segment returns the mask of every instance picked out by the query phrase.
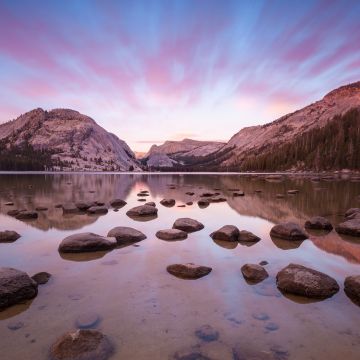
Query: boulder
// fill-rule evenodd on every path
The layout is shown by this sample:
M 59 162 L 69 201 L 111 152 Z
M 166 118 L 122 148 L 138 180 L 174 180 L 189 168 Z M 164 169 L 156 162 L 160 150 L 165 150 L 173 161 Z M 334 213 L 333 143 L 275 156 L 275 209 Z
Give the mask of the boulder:
M 163 206 L 170 207 L 174 206 L 176 202 L 174 199 L 162 199 L 160 202 Z
M 120 208 L 126 205 L 127 203 L 127 202 L 121 199 L 113 199 L 115 200 L 110 201 L 110 205 L 115 208 Z
M 317 298 L 321 299 L 330 297 L 339 291 L 339 286 L 336 281 L 336 280 L 321 272 L 295 264 L 290 264 L 280 271 L 278 273 L 276 277 L 277 286 L 282 292 L 312 298 Z
M 31 277 L 38 285 L 42 285 L 47 283 L 51 277 L 51 274 L 46 272 L 40 272 L 38 273 L 37 273 Z
M 158 210 L 156 207 L 147 205 L 142 205 L 130 209 L 125 213 L 130 217 L 134 216 L 132 217 L 152 216 L 157 215 Z
M 59 252 L 68 253 L 89 252 L 96 251 L 109 250 L 113 249 L 116 244 L 117 243 L 113 242 L 106 238 L 96 234 L 88 232 L 89 233 L 82 233 L 71 235 L 63 239 L 59 246 Z
M 71 331 L 62 336 L 51 346 L 50 353 L 50 360 L 107 360 L 114 353 L 114 348 L 107 337 L 97 330 L 83 329 Z
M 195 195 L 194 194 L 194 192 L 187 192 L 184 194 L 191 196 Z
M 142 233 L 142 232 L 130 227 L 123 227 L 119 226 L 121 227 L 116 227 L 110 230 L 107 235 L 109 237 L 115 237 L 118 245 L 124 245 L 138 242 L 143 240 L 146 239 L 146 235 Z
M 38 217 L 38 213 L 33 211 L 20 211 L 15 217 L 16 219 L 21 220 L 28 220 L 37 219 Z
M 283 194 L 276 194 L 275 197 L 278 198 L 285 198 L 285 195 Z
M 171 274 L 177 277 L 185 279 L 197 279 L 205 276 L 209 274 L 212 270 L 212 268 L 206 266 L 196 265 L 192 263 L 189 263 L 185 264 L 176 264 L 170 265 L 167 267 L 167 271 Z
M 352 208 L 348 209 L 345 213 L 345 218 L 350 219 L 356 214 L 360 213 L 360 208 Z
M 165 230 L 160 230 L 156 233 L 156 237 L 163 240 L 182 240 L 187 238 L 187 232 L 181 230 L 175 229 L 163 229 Z
M 81 201 L 80 202 L 76 202 L 75 205 L 80 211 L 85 211 L 87 210 L 95 204 L 93 202 L 89 202 Z
M 241 191 L 239 192 L 235 192 L 232 194 L 234 198 L 235 197 L 241 197 L 245 195 L 245 193 Z
M 0 231 L 0 243 L 3 242 L 13 242 L 20 238 L 21 237 L 17 232 L 13 231 L 6 230 L 4 231 Z
M 305 228 L 310 229 L 329 230 L 329 231 L 333 229 L 333 227 L 329 220 L 323 217 L 319 216 L 315 216 L 305 222 Z
M 262 281 L 268 277 L 269 275 L 265 269 L 260 265 L 256 264 L 246 264 L 241 267 L 241 271 L 245 279 L 252 282 L 257 283 Z
M 253 243 L 257 242 L 261 240 L 260 237 L 257 236 L 250 232 L 245 230 L 241 230 L 239 233 L 239 237 L 238 238 L 239 242 L 248 243 Z
M 347 296 L 357 304 L 360 306 L 360 275 L 355 275 L 357 276 L 350 276 L 346 277 L 344 284 L 344 290 Z
M 154 202 L 146 202 L 145 205 L 156 207 L 156 203 Z
M 0 267 L 0 309 L 3 309 L 13 305 L 35 297 L 38 294 L 37 283 L 29 277 L 27 273 L 13 268 L 4 267 Z
M 186 201 L 186 205 L 190 206 L 193 205 L 193 202 L 191 201 L 187 202 Z
M 12 202 L 7 202 L 3 204 L 6 206 L 12 206 L 15 204 Z
M 288 223 L 281 223 L 277 225 L 276 225 L 271 229 L 270 234 L 271 236 L 287 240 L 304 240 L 308 238 L 307 234 L 305 232 L 298 224 L 290 222 L 286 222 Z
M 173 227 L 174 229 L 178 229 L 189 233 L 198 231 L 204 228 L 204 225 L 198 221 L 190 218 L 179 218 L 174 222 Z
M 108 213 L 108 210 L 106 206 L 93 206 L 87 209 L 87 213 L 91 215 L 104 214 Z
M 78 213 L 79 211 L 78 207 L 74 204 L 76 203 L 66 203 L 61 206 L 63 211 L 63 214 L 65 214 Z
M 208 207 L 210 203 L 208 202 L 210 201 L 204 200 L 199 200 L 197 203 L 200 208 L 204 208 Z
M 338 224 L 335 229 L 339 234 L 343 234 L 353 236 L 359 237 L 360 235 L 360 218 L 353 218 L 355 219 L 345 221 L 345 222 Z
M 230 225 L 226 225 L 210 234 L 210 237 L 215 240 L 234 241 L 238 241 L 239 234 L 239 230 L 236 226 Z

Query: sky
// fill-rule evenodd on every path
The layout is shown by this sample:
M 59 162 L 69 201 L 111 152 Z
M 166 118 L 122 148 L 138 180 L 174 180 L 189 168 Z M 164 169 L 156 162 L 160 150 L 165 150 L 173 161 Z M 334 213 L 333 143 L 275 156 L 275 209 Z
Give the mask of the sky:
M 48 110 L 55 108 L 70 108 L 92 117 L 98 124 L 127 142 L 134 151 L 147 151 L 152 144 L 159 144 L 167 140 L 180 140 L 184 138 L 226 141 L 243 127 L 264 124 L 322 98 L 329 91 L 339 86 L 360 80 L 360 0 L 349 1 L 231 0 L 133 0 L 129 1 L 85 0 L 0 0 L 0 123 L 16 118 L 21 114 L 38 107 Z

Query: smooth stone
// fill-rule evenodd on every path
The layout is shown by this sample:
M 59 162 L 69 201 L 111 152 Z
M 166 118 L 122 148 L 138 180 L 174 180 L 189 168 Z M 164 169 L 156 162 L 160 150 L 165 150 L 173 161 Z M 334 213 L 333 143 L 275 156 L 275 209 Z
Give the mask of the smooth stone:
M 212 268 L 206 266 L 196 265 L 192 263 L 187 263 L 189 264 L 176 264 L 170 265 L 167 267 L 167 271 L 171 274 L 177 277 L 185 279 L 197 279 L 205 276 L 209 274 L 212 270 Z
M 347 296 L 352 300 L 358 305 L 360 306 L 360 275 L 355 275 L 357 276 L 350 276 L 346 277 L 344 284 L 344 290 Z
M 230 225 L 226 225 L 215 231 L 210 234 L 210 237 L 215 240 L 232 241 L 238 241 L 239 234 L 239 230 L 236 226 Z
M 338 224 L 335 228 L 336 232 L 340 233 L 338 234 L 342 234 L 359 237 L 360 235 L 360 218 L 356 218 L 354 219 L 345 221 L 345 222 Z
M 14 331 L 18 330 L 23 327 L 24 327 L 24 323 L 20 321 L 13 321 L 9 323 L 8 322 L 7 328 L 10 330 Z
M 140 197 L 145 197 L 150 196 L 147 192 L 143 193 L 144 192 L 140 192 L 136 195 Z
M 204 208 L 208 207 L 210 203 L 208 202 L 210 201 L 204 200 L 199 200 L 197 203 L 200 208 Z
M 76 202 L 75 205 L 79 210 L 84 211 L 88 210 L 88 209 L 94 205 L 94 203 L 92 202 L 87 202 L 79 201 L 81 202 Z
M 0 231 L 0 243 L 3 242 L 13 242 L 20 238 L 21 236 L 16 231 L 12 231 L 6 230 L 4 231 Z
M 66 203 L 61 206 L 64 214 L 78 213 L 79 209 L 78 208 L 75 204 L 76 203 Z
M 35 297 L 38 292 L 38 286 L 36 282 L 29 277 L 27 273 L 13 268 L 4 267 L 0 267 L 0 309 L 3 309 L 13 305 Z
M 95 313 L 90 312 L 88 313 L 84 313 L 80 315 L 76 318 L 75 325 L 77 328 L 82 329 L 89 329 L 94 328 L 99 324 L 100 320 L 100 319 L 99 315 Z
M 315 216 L 306 221 L 304 226 L 308 229 L 314 229 L 327 230 L 331 230 L 334 228 L 333 227 L 329 220 L 323 217 L 319 216 Z
M 260 241 L 261 239 L 257 236 L 250 232 L 245 230 L 241 230 L 239 233 L 239 237 L 238 238 L 239 242 L 243 242 L 245 243 L 249 242 L 250 243 L 254 243 Z
M 87 213 L 90 214 L 104 214 L 108 213 L 108 211 L 107 207 L 100 205 L 96 206 L 93 206 L 88 209 L 87 208 Z
M 296 264 L 290 264 L 286 267 L 277 273 L 276 279 L 277 287 L 283 292 L 310 298 L 317 298 L 321 299 L 330 297 L 339 291 L 339 286 L 335 279 L 321 272 Z
M 33 211 L 22 211 L 18 213 L 19 214 L 15 216 L 16 219 L 21 220 L 26 220 L 37 219 L 38 217 L 38 213 Z
M 86 233 L 82 233 L 71 235 L 63 239 L 59 246 L 59 252 L 67 253 L 88 252 L 105 250 L 109 250 L 113 249 L 116 244 L 108 239 L 99 235 L 92 233 L 88 232 Z
M 265 321 L 270 319 L 269 315 L 263 312 L 259 312 L 261 313 L 253 313 L 252 316 L 254 319 L 262 321 Z
M 305 232 L 298 224 L 292 222 L 289 222 L 285 223 L 281 223 L 272 227 L 270 234 L 271 236 L 287 240 L 304 240 L 308 238 L 307 234 Z
M 7 213 L 7 215 L 14 217 L 15 217 L 22 211 L 15 209 L 11 210 L 10 209 Z
M 268 277 L 269 275 L 265 269 L 260 265 L 256 264 L 246 264 L 241 267 L 241 271 L 245 279 L 252 282 L 256 282 L 257 283 L 262 281 Z
M 162 199 L 160 202 L 160 204 L 164 205 L 162 206 L 170 207 L 174 206 L 176 202 L 174 199 Z
M 215 195 L 214 193 L 209 192 L 205 192 L 201 194 L 200 193 L 200 197 L 211 197 Z
M 47 283 L 50 279 L 52 275 L 50 273 L 46 272 L 40 272 L 35 274 L 31 277 L 38 285 L 42 285 Z
M 208 325 L 204 325 L 195 331 L 195 335 L 200 339 L 206 342 L 209 342 L 218 340 L 219 336 L 219 332 L 215 330 L 212 326 Z
M 279 329 L 279 326 L 276 324 L 272 322 L 270 322 L 266 324 L 264 328 L 269 331 L 275 331 Z
M 161 230 L 157 231 L 156 236 L 157 237 L 160 239 L 165 240 L 182 240 L 187 238 L 187 232 L 181 230 L 175 229 L 163 229 L 165 230 Z
M 104 202 L 100 201 L 96 201 L 93 203 L 97 206 L 103 206 L 106 204 Z
M 264 261 L 260 261 L 259 264 L 259 265 L 263 266 L 268 265 L 268 261 L 262 260 Z
M 190 218 L 180 218 L 176 220 L 173 225 L 173 228 L 188 232 L 189 233 L 198 231 L 204 228 L 204 225 L 198 221 Z
M 146 202 L 144 205 L 155 207 L 156 207 L 156 203 L 154 202 Z
M 131 217 L 132 216 L 148 216 L 157 215 L 158 210 L 156 207 L 147 205 L 142 205 L 133 208 L 127 211 L 126 214 L 127 215 Z
M 97 330 L 79 329 L 80 330 L 70 331 L 62 336 L 51 346 L 50 353 L 50 360 L 108 360 L 114 351 L 114 347 L 106 336 Z
M 128 203 L 127 202 L 121 199 L 115 199 L 111 201 L 110 200 L 110 205 L 115 208 L 119 208 L 124 206 Z
M 135 243 L 143 240 L 146 239 L 146 235 L 144 234 L 140 231 L 130 227 L 123 227 L 119 226 L 121 227 L 116 227 L 110 230 L 107 235 L 109 237 L 115 237 L 118 245 L 123 245 L 131 243 Z
M 190 206 L 193 205 L 193 202 L 191 201 L 187 202 L 186 201 L 186 205 Z

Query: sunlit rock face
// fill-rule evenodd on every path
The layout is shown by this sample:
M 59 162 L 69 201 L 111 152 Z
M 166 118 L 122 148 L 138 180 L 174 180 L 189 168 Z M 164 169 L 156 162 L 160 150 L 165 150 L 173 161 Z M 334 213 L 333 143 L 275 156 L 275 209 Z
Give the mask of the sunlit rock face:
M 65 170 L 114 170 L 123 171 L 140 169 L 134 154 L 127 144 L 115 135 L 108 132 L 97 124 L 93 119 L 76 111 L 68 109 L 56 109 L 48 111 L 38 108 L 24 114 L 12 121 L 0 125 L 0 140 L 5 144 L 7 149 L 20 148 L 26 144 L 31 145 L 34 150 L 44 150 L 50 152 L 55 169 L 61 167 Z

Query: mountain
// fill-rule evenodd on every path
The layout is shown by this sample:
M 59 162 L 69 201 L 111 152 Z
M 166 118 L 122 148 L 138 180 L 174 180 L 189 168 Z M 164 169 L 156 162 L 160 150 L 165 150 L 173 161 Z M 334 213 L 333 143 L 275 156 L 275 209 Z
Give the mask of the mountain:
M 152 145 L 149 151 L 143 158 L 143 163 L 152 168 L 171 168 L 179 166 L 188 166 L 192 164 L 194 160 L 203 161 L 205 157 L 220 150 L 226 143 L 211 141 L 201 141 L 190 139 L 184 139 L 180 141 L 167 141 L 161 145 Z
M 14 120 L 0 125 L 0 170 L 59 170 L 118 171 L 139 170 L 140 168 L 134 154 L 127 144 L 115 135 L 106 131 L 91 118 L 73 110 L 67 109 L 56 109 L 48 111 L 38 108 L 24 114 Z

